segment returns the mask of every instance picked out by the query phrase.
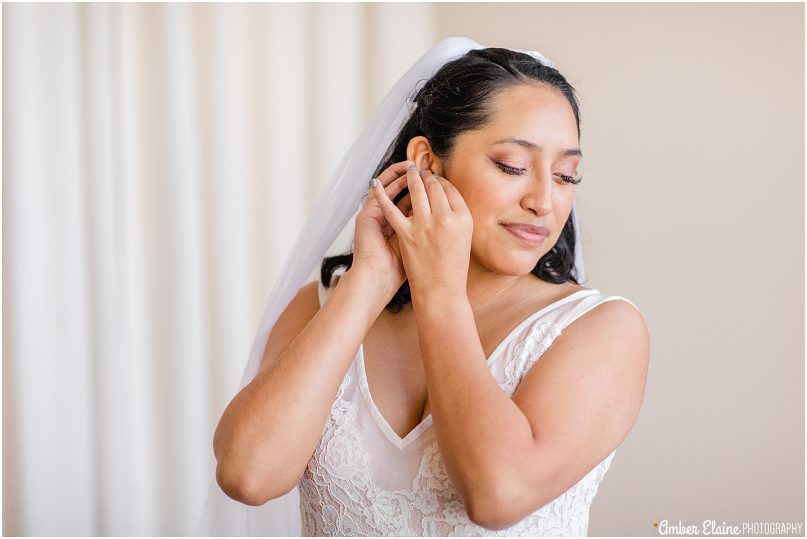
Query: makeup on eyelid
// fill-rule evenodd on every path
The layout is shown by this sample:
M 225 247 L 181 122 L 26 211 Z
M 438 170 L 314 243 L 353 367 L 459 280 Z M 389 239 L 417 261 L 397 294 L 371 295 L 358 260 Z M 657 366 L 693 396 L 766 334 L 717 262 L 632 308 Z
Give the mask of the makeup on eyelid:
M 498 169 L 507 174 L 517 176 L 523 175 L 527 172 L 527 168 L 519 168 L 497 160 L 492 158 L 489 158 L 494 166 Z M 560 172 L 555 174 L 560 175 L 563 180 L 568 183 L 580 183 L 571 180 L 576 176 L 576 172 L 565 174 Z
M 498 162 L 514 168 L 528 168 L 533 159 L 528 158 L 525 160 L 523 156 L 510 154 L 496 155 L 495 153 L 492 155 L 488 155 L 487 158 L 493 162 Z M 580 166 L 580 158 L 570 157 L 560 157 L 553 163 L 569 164 L 573 163 L 574 169 Z

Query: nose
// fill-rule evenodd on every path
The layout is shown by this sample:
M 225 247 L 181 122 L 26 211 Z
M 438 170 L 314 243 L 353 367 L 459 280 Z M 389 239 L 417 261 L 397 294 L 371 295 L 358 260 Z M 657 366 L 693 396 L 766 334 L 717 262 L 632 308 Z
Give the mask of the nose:
M 552 199 L 554 186 L 551 171 L 543 171 L 535 169 L 533 173 L 528 179 L 528 184 L 522 198 L 521 205 L 524 209 L 531 211 L 537 215 L 545 215 L 552 212 L 553 208 L 553 204 Z

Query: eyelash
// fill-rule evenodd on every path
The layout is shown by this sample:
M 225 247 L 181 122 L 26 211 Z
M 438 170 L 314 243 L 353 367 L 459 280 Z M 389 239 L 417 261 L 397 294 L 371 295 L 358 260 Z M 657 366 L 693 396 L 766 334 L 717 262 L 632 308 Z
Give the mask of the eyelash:
M 493 161 L 495 165 L 507 174 L 512 175 L 522 175 L 520 174 L 526 170 L 524 169 L 520 169 L 508 166 L 501 163 L 497 161 Z M 559 174 L 563 181 L 567 183 L 574 184 L 579 184 L 582 179 L 582 177 L 575 178 L 571 176 Z

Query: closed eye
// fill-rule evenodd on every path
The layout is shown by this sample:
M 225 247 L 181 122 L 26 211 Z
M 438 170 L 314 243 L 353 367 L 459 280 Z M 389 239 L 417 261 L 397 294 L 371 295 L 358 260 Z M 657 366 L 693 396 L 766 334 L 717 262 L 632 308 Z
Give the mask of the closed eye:
M 515 168 L 504 164 L 494 160 L 493 162 L 498 168 L 504 172 L 509 175 L 523 175 L 528 169 Z M 579 184 L 583 177 L 576 176 L 572 176 L 560 174 L 555 174 L 559 177 L 565 182 L 573 184 Z
M 504 164 L 497 161 L 492 161 L 496 166 L 504 172 L 509 175 L 523 175 L 526 171 L 526 169 L 522 169 L 508 166 Z

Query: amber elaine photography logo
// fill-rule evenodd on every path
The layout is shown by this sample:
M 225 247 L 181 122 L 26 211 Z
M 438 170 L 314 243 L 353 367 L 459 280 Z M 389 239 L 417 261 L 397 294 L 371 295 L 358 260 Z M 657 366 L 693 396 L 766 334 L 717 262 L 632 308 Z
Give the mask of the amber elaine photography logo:
M 780 522 L 748 521 L 736 523 L 719 522 L 715 520 L 705 520 L 699 524 L 688 524 L 681 521 L 672 522 L 666 519 L 654 521 L 653 526 L 661 536 L 735 536 L 761 535 L 782 536 L 803 536 L 803 522 Z

